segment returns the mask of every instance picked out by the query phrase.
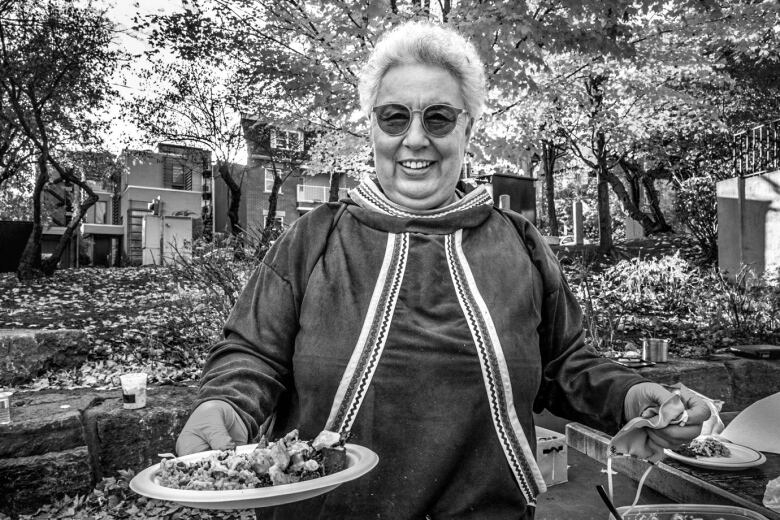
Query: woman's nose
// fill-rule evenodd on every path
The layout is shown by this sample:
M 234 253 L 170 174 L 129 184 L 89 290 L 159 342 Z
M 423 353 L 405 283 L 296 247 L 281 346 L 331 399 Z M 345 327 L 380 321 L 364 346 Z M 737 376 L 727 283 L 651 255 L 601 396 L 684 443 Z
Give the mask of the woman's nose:
M 418 113 L 412 115 L 412 120 L 404 138 L 403 143 L 406 146 L 414 149 L 423 147 L 429 144 L 429 138 L 422 124 L 422 115 Z

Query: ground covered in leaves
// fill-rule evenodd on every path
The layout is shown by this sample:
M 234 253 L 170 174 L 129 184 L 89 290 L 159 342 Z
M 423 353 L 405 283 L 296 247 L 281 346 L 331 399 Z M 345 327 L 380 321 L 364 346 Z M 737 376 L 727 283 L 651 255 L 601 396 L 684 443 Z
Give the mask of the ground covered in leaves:
M 76 329 L 85 331 L 92 346 L 88 361 L 81 367 L 47 373 L 17 390 L 34 390 L 52 387 L 61 388 L 111 388 L 117 386 L 116 378 L 119 374 L 132 371 L 148 372 L 150 384 L 174 384 L 197 379 L 208 345 L 218 337 L 222 317 L 211 301 L 212 296 L 176 277 L 172 269 L 151 267 L 106 269 L 90 268 L 59 270 L 52 277 L 29 283 L 19 283 L 10 272 L 0 276 L 0 328 Z

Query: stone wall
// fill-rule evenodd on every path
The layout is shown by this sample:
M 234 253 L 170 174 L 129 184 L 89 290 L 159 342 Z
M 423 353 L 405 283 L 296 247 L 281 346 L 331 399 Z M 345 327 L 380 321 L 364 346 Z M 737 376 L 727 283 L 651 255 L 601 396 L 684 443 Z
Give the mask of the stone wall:
M 12 398 L 12 424 L 0 425 L 0 512 L 8 514 L 34 511 L 40 505 L 65 494 L 88 493 L 102 477 L 115 476 L 118 469 L 131 469 L 137 472 L 159 461 L 159 453 L 174 452 L 175 440 L 187 417 L 195 392 L 195 387 L 149 387 L 146 408 L 131 410 L 123 409 L 120 391 L 90 391 L 86 390 L 14 394 Z
M 118 469 L 130 469 L 137 472 L 159 461 L 158 453 L 174 452 L 175 440 L 187 417 L 195 392 L 195 387 L 149 387 L 146 408 L 125 411 L 122 407 L 120 391 L 97 391 L 83 390 L 15 394 L 12 399 L 12 424 L 0 426 L 0 513 L 33 512 L 40 505 L 65 494 L 87 493 L 103 477 L 115 476 Z M 780 361 L 760 361 L 725 355 L 714 361 L 676 360 L 639 371 L 647 378 L 663 383 L 681 382 L 710 397 L 724 401 L 723 411 L 738 411 L 757 400 L 780 390 Z

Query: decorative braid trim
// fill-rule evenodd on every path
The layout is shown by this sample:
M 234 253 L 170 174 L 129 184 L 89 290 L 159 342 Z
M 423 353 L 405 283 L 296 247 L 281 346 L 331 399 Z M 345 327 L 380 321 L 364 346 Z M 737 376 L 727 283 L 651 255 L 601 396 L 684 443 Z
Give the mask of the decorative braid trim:
M 440 209 L 422 212 L 416 212 L 404 209 L 390 201 L 374 182 L 369 180 L 365 180 L 349 192 L 350 197 L 362 207 L 384 214 L 397 217 L 429 219 L 438 218 L 455 213 L 465 211 L 478 206 L 492 204 L 492 198 L 485 188 L 481 186 L 470 192 L 461 199 Z
M 496 329 L 483 298 L 478 289 L 474 278 L 462 249 L 462 229 L 447 236 L 445 247 L 448 264 L 458 299 L 467 321 L 477 350 L 494 425 L 498 438 L 510 467 L 527 503 L 532 506 L 536 506 L 536 496 L 547 489 L 519 420 L 514 406 L 512 388 L 507 365 Z
M 325 429 L 343 434 L 350 431 L 368 389 L 384 348 L 405 270 L 407 262 L 409 246 L 409 233 L 389 234 L 383 261 L 360 334 L 335 396 Z

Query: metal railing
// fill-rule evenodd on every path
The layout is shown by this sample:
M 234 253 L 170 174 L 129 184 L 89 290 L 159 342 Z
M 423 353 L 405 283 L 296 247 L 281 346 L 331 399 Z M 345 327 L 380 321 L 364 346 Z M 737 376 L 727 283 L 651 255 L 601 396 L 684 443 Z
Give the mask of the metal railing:
M 741 177 L 756 175 L 780 169 L 780 119 L 778 119 L 735 134 L 734 139 L 734 168 L 736 176 Z
M 297 202 L 307 202 L 311 203 L 318 202 L 327 202 L 329 198 L 330 187 L 324 186 L 317 186 L 313 185 L 299 184 L 297 187 Z M 339 188 L 339 198 L 346 196 L 348 190 L 345 188 Z

